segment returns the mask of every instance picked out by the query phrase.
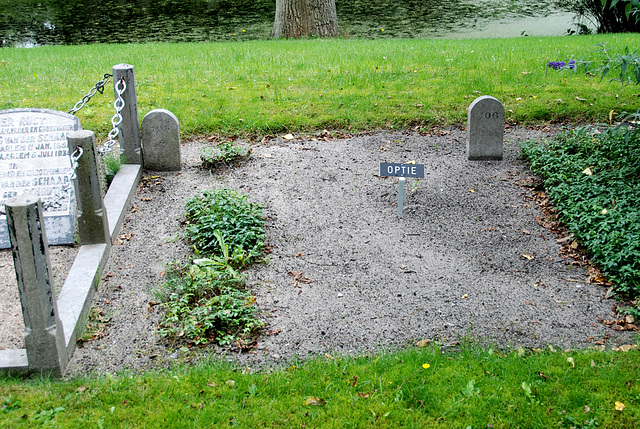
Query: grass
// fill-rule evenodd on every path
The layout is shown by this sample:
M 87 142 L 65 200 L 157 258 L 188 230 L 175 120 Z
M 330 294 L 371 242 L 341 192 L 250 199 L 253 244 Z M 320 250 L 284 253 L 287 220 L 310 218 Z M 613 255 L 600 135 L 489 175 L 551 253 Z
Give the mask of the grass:
M 581 73 L 557 72 L 546 67 L 548 61 L 564 61 L 570 58 L 598 60 L 596 44 L 607 43 L 612 52 L 621 52 L 625 46 L 635 47 L 640 40 L 639 34 L 473 40 L 350 40 L 263 41 L 191 44 L 143 44 L 64 46 L 48 46 L 31 49 L 5 48 L 0 51 L 0 108 L 41 107 L 67 111 L 114 65 L 125 62 L 135 66 L 140 117 L 156 107 L 169 109 L 178 116 L 184 136 L 202 133 L 249 136 L 322 129 L 345 129 L 355 131 L 382 128 L 404 128 L 412 126 L 464 125 L 467 107 L 479 94 L 492 95 L 504 103 L 508 121 L 527 124 L 551 121 L 584 122 L 606 122 L 610 111 L 636 111 L 638 90 L 634 87 L 623 87 Z M 97 96 L 78 115 L 84 128 L 94 130 L 101 141 L 110 127 L 109 119 L 113 114 L 113 92 Z
M 450 353 L 436 346 L 353 358 L 327 356 L 292 365 L 285 369 L 253 373 L 248 369 L 235 369 L 227 364 L 212 362 L 193 368 L 181 368 L 173 371 L 73 379 L 66 382 L 54 382 L 44 379 L 22 380 L 0 379 L 0 419 L 5 427 L 63 427 L 84 428 L 117 427 L 121 428 L 192 427 L 351 427 L 534 428 L 575 427 L 634 428 L 640 420 L 640 354 L 637 350 L 624 353 L 585 351 L 560 352 L 519 350 L 504 354 L 465 344 L 458 350 Z

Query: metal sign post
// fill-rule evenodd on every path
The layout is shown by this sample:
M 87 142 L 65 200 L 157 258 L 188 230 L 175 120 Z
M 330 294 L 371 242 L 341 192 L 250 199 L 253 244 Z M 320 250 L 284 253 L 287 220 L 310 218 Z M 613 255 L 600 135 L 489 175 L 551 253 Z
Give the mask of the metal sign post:
M 405 182 L 407 177 L 420 178 L 424 177 L 424 164 L 416 164 L 410 163 L 406 164 L 398 163 L 380 163 L 380 176 L 384 176 L 399 177 L 399 183 L 397 213 L 400 218 L 403 214 L 405 187 Z

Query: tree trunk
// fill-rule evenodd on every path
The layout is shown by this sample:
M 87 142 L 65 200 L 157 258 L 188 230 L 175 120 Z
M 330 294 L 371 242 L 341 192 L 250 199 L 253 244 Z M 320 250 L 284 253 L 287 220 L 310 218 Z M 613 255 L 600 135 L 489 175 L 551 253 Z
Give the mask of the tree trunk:
M 276 0 L 276 8 L 274 25 L 271 36 L 277 38 L 328 37 L 334 37 L 338 36 L 338 27 L 335 0 Z

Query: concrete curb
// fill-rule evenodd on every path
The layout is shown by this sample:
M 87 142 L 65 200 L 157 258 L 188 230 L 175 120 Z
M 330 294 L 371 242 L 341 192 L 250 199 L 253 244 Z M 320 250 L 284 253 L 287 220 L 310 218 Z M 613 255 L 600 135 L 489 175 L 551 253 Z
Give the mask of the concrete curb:
M 69 359 L 75 349 L 78 336 L 83 330 L 94 293 L 98 285 L 102 270 L 108 259 L 111 243 L 84 245 L 80 247 L 75 260 L 58 297 L 57 303 L 59 315 L 64 331 L 66 345 Z M 110 238 L 112 242 L 121 229 L 124 219 L 142 176 L 142 166 L 128 164 L 123 166 L 114 178 L 104 199 L 104 203 L 108 218 Z M 0 350 L 0 373 L 15 375 L 29 373 L 28 359 L 26 349 L 13 349 L 11 350 Z

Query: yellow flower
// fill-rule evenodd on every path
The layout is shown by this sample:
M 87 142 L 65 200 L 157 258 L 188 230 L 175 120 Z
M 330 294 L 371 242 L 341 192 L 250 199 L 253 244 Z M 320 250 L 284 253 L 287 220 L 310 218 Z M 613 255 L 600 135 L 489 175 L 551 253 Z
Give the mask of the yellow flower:
M 429 369 L 430 368 L 430 364 L 428 363 L 424 363 L 422 366 L 422 368 L 427 369 Z

